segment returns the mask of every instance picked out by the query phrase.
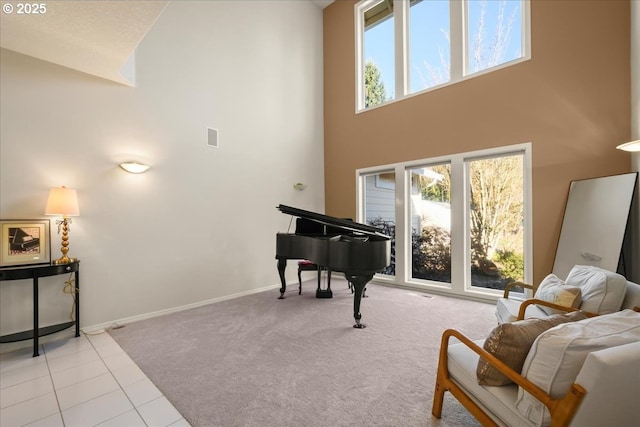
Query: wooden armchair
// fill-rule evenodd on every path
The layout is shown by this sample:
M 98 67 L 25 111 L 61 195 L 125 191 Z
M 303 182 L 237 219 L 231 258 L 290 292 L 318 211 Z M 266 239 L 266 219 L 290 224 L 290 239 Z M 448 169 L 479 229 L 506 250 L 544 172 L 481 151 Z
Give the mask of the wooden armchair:
M 457 330 L 449 329 L 442 334 L 432 411 L 434 418 L 441 418 L 445 391 L 449 391 L 483 426 L 564 427 L 636 426 L 638 418 L 638 399 L 640 388 L 640 315 L 632 310 L 625 310 L 593 317 L 586 317 L 581 313 L 554 316 L 550 319 L 533 319 L 500 325 L 494 329 L 485 341 L 472 341 Z
M 512 402 L 506 401 L 502 395 L 502 405 L 506 407 L 511 406 L 515 414 L 515 398 L 517 394 L 517 386 L 521 387 L 545 405 L 551 414 L 551 427 L 563 427 L 569 425 L 586 393 L 585 389 L 579 385 L 574 383 L 562 399 L 555 399 L 530 381 L 487 352 L 480 346 L 456 330 L 448 329 L 442 335 L 432 412 L 434 417 L 441 418 L 443 406 L 444 393 L 448 391 L 484 426 L 495 426 L 508 424 L 503 422 L 499 425 L 495 418 L 494 409 L 486 407 L 480 399 L 475 395 L 470 387 L 477 387 L 484 388 L 475 382 L 475 365 L 477 365 L 477 358 L 473 359 L 475 363 L 467 363 L 467 375 L 472 373 L 475 384 L 464 381 L 462 374 L 458 378 L 450 372 L 450 338 L 455 336 L 461 343 L 455 346 L 464 346 L 463 352 L 472 351 L 485 360 L 515 383 L 508 391 L 513 398 Z M 503 389 L 503 387 L 484 387 L 490 389 Z

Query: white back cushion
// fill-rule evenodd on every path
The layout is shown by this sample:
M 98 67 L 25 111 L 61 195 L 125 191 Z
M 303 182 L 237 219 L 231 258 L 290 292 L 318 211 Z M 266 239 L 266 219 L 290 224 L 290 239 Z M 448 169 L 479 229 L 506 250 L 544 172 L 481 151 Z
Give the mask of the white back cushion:
M 597 267 L 576 265 L 571 270 L 566 280 L 566 285 L 580 287 L 582 301 L 579 308 L 585 311 L 598 314 L 606 314 L 615 312 L 620 310 L 625 296 L 627 281 L 623 276 Z
M 533 344 L 525 360 L 521 374 L 555 398 L 560 398 L 564 396 L 579 373 L 587 356 L 590 352 L 625 344 L 640 341 L 640 314 L 631 310 L 624 310 L 615 313 L 591 318 L 576 322 L 561 324 L 542 333 Z M 547 425 L 550 421 L 549 414 L 544 405 L 520 388 L 516 405 L 518 411 L 535 425 Z
M 573 286 L 569 286 L 554 274 L 550 274 L 545 277 L 536 290 L 534 298 L 567 307 L 576 308 L 580 307 L 581 301 L 581 288 Z M 539 308 L 549 315 L 565 313 L 565 311 L 558 310 L 541 305 L 540 304 Z

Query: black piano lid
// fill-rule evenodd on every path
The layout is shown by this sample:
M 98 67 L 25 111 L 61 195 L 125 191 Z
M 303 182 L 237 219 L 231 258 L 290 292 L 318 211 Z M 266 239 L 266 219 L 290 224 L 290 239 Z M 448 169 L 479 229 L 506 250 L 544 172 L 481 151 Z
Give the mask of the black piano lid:
M 389 239 L 390 237 L 381 232 L 380 228 L 355 222 L 350 220 L 333 217 L 309 211 L 280 204 L 276 207 L 283 213 L 307 219 L 331 226 L 337 227 L 356 232 L 365 234 L 374 235 Z

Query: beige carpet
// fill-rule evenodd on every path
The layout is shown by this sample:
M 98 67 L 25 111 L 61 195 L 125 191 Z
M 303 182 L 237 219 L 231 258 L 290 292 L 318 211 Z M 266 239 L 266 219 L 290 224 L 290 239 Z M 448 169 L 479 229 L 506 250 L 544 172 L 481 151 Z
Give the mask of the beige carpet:
M 473 339 L 485 338 L 496 323 L 493 305 L 370 284 L 361 308 L 365 329 L 353 329 L 353 299 L 345 281 L 336 277 L 332 282 L 334 297 L 330 299 L 315 299 L 313 279 L 303 284 L 303 295 L 297 295 L 297 286 L 289 286 L 284 300 L 278 300 L 279 293 L 277 289 L 135 323 L 110 332 L 113 337 L 193 426 L 471 426 L 478 425 L 465 409 L 447 394 L 441 421 L 431 417 L 431 407 L 441 332 L 447 328 L 456 328 Z

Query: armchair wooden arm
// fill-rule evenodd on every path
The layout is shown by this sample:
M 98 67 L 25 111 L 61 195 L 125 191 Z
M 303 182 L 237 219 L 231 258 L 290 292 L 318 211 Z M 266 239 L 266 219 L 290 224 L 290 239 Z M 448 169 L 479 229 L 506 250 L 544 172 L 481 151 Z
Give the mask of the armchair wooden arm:
M 575 308 L 559 305 L 553 303 L 533 298 L 531 299 L 524 300 L 520 306 L 517 320 L 525 320 L 525 313 L 528 306 L 533 304 L 545 306 L 551 308 L 562 311 L 567 312 L 579 311 L 579 308 Z M 599 314 L 584 311 L 585 315 L 589 317 L 593 317 Z
M 540 388 L 513 370 L 501 361 L 487 352 L 461 333 L 452 329 L 448 329 L 443 333 L 439 356 L 439 360 L 432 412 L 433 416 L 440 419 L 442 411 L 444 393 L 448 391 L 484 426 L 498 426 L 493 420 L 450 378 L 448 368 L 448 351 L 449 341 L 452 336 L 458 339 L 465 345 L 546 406 L 551 414 L 551 427 L 564 427 L 568 425 L 577 411 L 586 392 L 584 388 L 577 384 L 573 384 L 565 396 L 561 399 L 554 399 Z
M 517 282 L 512 282 L 506 285 L 505 288 L 503 296 L 505 298 L 509 298 L 509 294 L 512 288 L 519 287 L 525 289 L 531 289 L 534 295 L 537 288 L 539 286 L 527 284 L 522 282 L 516 281 Z

